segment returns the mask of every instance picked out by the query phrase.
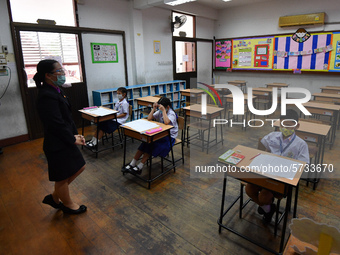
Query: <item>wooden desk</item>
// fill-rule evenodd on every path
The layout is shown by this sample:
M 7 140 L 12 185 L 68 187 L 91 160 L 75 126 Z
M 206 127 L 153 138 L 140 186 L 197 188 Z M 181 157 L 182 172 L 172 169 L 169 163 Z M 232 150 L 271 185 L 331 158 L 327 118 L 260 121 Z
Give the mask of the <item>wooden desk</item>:
M 267 88 L 273 88 L 275 87 L 279 89 L 282 88 L 288 87 L 289 85 L 285 83 L 270 83 L 266 84 Z
M 198 102 L 197 102 L 201 95 L 201 94 L 206 93 L 203 90 L 194 88 L 192 89 L 188 89 L 180 90 L 180 102 L 182 101 L 182 97 L 186 96 L 186 103 L 185 101 L 186 106 L 188 106 L 192 103 L 187 100 L 189 97 L 191 102 L 191 98 L 195 98 L 195 104 L 200 103 Z M 183 105 L 181 103 L 180 106 L 180 113 L 182 110 L 182 106 L 185 104 L 183 102 Z
M 112 112 L 104 116 L 100 116 L 93 113 L 90 112 L 92 111 L 87 111 L 83 109 L 79 110 L 81 114 L 82 120 L 82 134 L 84 137 L 84 121 L 85 119 L 95 123 L 97 126 L 96 133 L 98 138 L 99 130 L 98 126 L 99 122 L 101 122 L 114 119 L 117 121 L 117 115 L 118 111 L 107 108 L 102 106 L 98 107 L 109 111 Z M 114 147 L 114 139 L 112 135 L 112 146 L 109 148 L 104 148 L 100 150 L 98 150 L 98 146 L 99 142 L 98 141 L 94 149 L 88 148 L 86 145 L 85 147 L 89 149 L 96 154 L 96 158 L 98 157 L 98 153 L 105 150 L 110 149 Z M 120 130 L 118 127 L 119 136 L 120 138 Z M 83 145 L 82 148 L 84 147 Z
M 241 90 L 245 93 L 246 91 L 246 85 L 247 81 L 243 80 L 234 80 L 232 81 L 228 81 L 228 83 L 233 85 L 240 86 Z
M 296 189 L 295 196 L 293 217 L 295 218 L 296 214 L 298 194 L 298 187 L 305 163 L 301 161 L 285 158 L 302 165 L 297 171 L 294 178 L 292 180 L 281 177 L 276 177 L 274 178 L 265 174 L 260 174 L 253 172 L 238 172 L 229 171 L 225 172 L 223 183 L 222 199 L 221 204 L 220 216 L 218 219 L 219 233 L 221 233 L 222 228 L 226 229 L 239 236 L 261 247 L 266 250 L 275 254 L 282 254 L 285 244 L 285 235 L 287 224 L 289 209 L 292 198 L 292 190 L 294 186 Z M 242 196 L 239 196 L 233 201 L 226 211 L 224 211 L 224 207 L 226 192 L 227 176 L 233 177 L 233 178 L 260 186 L 267 189 L 287 196 L 285 210 L 284 220 L 282 228 L 281 238 L 279 252 L 273 250 L 247 236 L 246 236 L 223 224 L 223 218 Z M 258 154 L 258 153 L 272 155 L 278 157 L 279 156 L 266 152 L 240 145 L 239 145 L 231 150 L 240 151 L 240 153 L 246 157 L 236 165 L 237 169 L 239 170 L 243 167 L 249 166 L 252 161 L 252 158 Z M 243 200 L 242 202 L 240 206 L 243 206 Z
M 314 96 L 314 100 L 325 101 L 333 102 L 338 103 L 340 103 L 340 94 L 330 93 L 315 93 L 311 95 Z
M 269 108 L 267 106 L 271 104 L 272 100 L 272 88 L 266 88 L 260 87 L 258 88 L 252 88 L 252 94 L 258 97 L 256 98 L 259 99 L 264 99 L 265 101 L 261 103 L 264 103 L 265 109 Z M 258 99 L 257 102 L 259 106 L 260 102 Z
M 340 87 L 331 87 L 325 86 L 327 87 L 321 87 L 321 91 L 322 93 L 335 94 L 333 93 L 337 94 L 340 94 Z
M 127 137 L 129 137 L 148 143 L 152 146 L 153 142 L 165 137 L 168 136 L 171 142 L 171 138 L 170 131 L 173 127 L 172 125 L 166 125 L 163 123 L 158 122 L 154 121 L 150 121 L 151 122 L 155 123 L 160 126 L 162 130 L 158 132 L 150 134 L 146 134 L 144 130 L 144 132 L 139 132 L 127 126 L 123 125 L 122 125 L 124 137 L 124 152 L 122 172 L 125 174 L 126 160 L 126 143 Z M 171 163 L 171 168 L 169 168 L 165 171 L 163 171 L 163 163 L 162 166 L 162 172 L 156 176 L 152 178 L 152 154 L 149 159 L 150 160 L 149 169 L 148 179 L 146 179 L 140 176 L 133 173 L 134 172 L 129 172 L 138 178 L 148 183 L 149 190 L 151 186 L 151 182 L 159 178 L 170 171 L 170 170 L 174 169 L 174 173 L 175 171 L 175 164 L 172 145 L 170 141 L 171 149 L 172 160 Z M 142 120 L 144 121 L 148 121 L 150 120 Z
M 139 106 L 143 106 L 152 108 L 154 103 L 157 103 L 158 102 L 160 98 L 158 97 L 151 96 L 147 96 L 145 97 L 141 97 L 136 99 L 137 101 L 137 105 Z M 141 110 L 138 106 L 138 111 L 140 112 Z M 141 112 L 140 114 L 139 113 L 141 119 Z
M 311 113 L 316 115 L 320 115 L 330 117 L 331 125 L 332 127 L 330 143 L 330 150 L 334 144 L 336 128 L 338 120 L 338 117 L 340 109 L 340 105 L 326 104 L 322 103 L 318 103 L 315 101 L 311 102 L 307 102 L 302 105 Z
M 206 142 L 207 142 L 207 154 L 208 152 L 210 143 L 214 142 L 215 141 L 216 145 L 221 142 L 223 145 L 223 134 L 222 125 L 220 125 L 221 127 L 221 141 L 217 142 L 217 126 L 216 129 L 215 136 L 216 134 L 215 140 L 214 140 L 210 141 L 210 139 L 211 121 L 216 118 L 222 119 L 221 118 L 221 112 L 225 109 L 223 108 L 208 106 L 207 107 L 207 114 L 203 116 L 202 113 L 201 109 L 201 105 L 197 104 L 193 105 L 191 105 L 183 108 L 185 117 L 185 130 L 187 130 L 187 118 L 188 116 L 193 117 L 200 119 L 200 121 L 208 121 L 208 127 L 207 125 L 208 133 L 208 140 L 206 141 L 204 139 L 204 131 L 203 133 L 201 137 L 202 137 L 202 151 L 204 151 L 205 143 Z M 187 132 L 185 132 L 184 139 L 188 144 L 189 142 L 189 138 Z M 194 139 L 198 137 L 196 135 L 195 137 L 191 137 L 191 139 Z
M 228 94 L 230 95 L 226 95 L 222 97 L 226 99 L 225 108 L 225 112 L 224 117 L 226 120 L 227 111 L 228 113 L 228 121 L 230 118 L 229 113 L 231 112 L 233 108 L 232 109 L 231 107 L 229 112 L 227 108 L 233 103 L 233 96 L 232 94 Z M 246 106 L 245 109 L 245 114 L 244 114 L 246 118 L 246 124 L 247 122 L 247 116 L 249 111 L 248 110 L 248 94 L 244 94 L 244 105 Z M 257 96 L 252 95 L 252 101 L 254 102 L 257 97 Z M 252 113 L 251 112 L 250 115 L 250 119 L 252 115 Z M 254 103 L 253 104 L 254 106 Z

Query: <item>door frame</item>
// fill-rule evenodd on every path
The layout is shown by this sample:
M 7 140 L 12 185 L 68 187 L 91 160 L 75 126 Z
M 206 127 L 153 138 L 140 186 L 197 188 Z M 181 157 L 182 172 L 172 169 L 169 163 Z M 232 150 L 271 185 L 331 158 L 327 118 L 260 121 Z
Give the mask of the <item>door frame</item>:
M 20 36 L 20 31 L 50 32 L 61 33 L 67 33 L 76 34 L 78 38 L 78 42 L 80 62 L 80 66 L 87 95 L 86 74 L 84 56 L 83 52 L 84 52 L 82 40 L 82 34 L 92 33 L 103 34 L 117 35 L 121 35 L 123 43 L 125 78 L 125 86 L 128 86 L 128 78 L 126 50 L 126 43 L 125 32 L 117 30 L 100 29 L 81 27 L 58 26 L 44 25 L 26 23 L 12 22 L 12 17 L 10 23 L 13 44 L 15 56 L 16 65 L 18 73 L 19 84 L 21 95 L 23 102 L 23 106 L 29 137 L 31 140 L 34 136 L 30 120 L 31 117 L 28 104 L 29 104 L 27 96 L 28 94 L 27 79 L 26 74 L 24 70 L 24 63 L 21 45 Z M 88 95 L 87 98 L 88 101 Z
M 186 88 L 190 88 L 191 87 L 190 83 L 190 79 L 193 78 L 197 78 L 197 43 L 200 42 L 211 42 L 212 44 L 212 62 L 214 59 L 214 43 L 213 45 L 214 40 L 212 39 L 194 38 L 178 37 L 174 36 L 172 37 L 173 59 L 173 76 L 175 80 L 185 80 L 186 82 Z M 195 72 L 189 72 L 177 73 L 176 70 L 176 45 L 175 45 L 177 41 L 188 42 L 194 42 L 195 44 Z M 213 65 L 211 68 L 213 75 Z

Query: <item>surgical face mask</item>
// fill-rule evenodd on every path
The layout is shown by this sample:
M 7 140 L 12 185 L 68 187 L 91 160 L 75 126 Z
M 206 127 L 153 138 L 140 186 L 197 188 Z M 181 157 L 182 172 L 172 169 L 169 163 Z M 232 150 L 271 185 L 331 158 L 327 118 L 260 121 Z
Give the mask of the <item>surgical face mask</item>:
M 282 127 L 280 127 L 280 131 L 282 132 L 283 136 L 288 137 L 292 135 L 295 131 L 294 129 L 289 129 Z
M 123 95 L 121 94 L 117 94 L 119 100 L 123 99 Z
M 54 85 L 58 86 L 62 86 L 66 81 L 66 79 L 65 75 L 57 75 L 57 81 L 52 81 Z

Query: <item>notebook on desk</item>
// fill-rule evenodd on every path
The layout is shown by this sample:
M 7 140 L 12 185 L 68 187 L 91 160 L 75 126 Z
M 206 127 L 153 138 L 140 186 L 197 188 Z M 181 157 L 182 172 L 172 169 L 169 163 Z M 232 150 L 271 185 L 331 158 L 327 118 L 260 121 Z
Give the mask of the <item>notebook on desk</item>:
M 245 158 L 245 156 L 235 152 L 236 151 L 230 150 L 229 150 L 223 154 L 218 158 L 220 162 L 222 162 L 230 164 L 237 165 L 241 160 Z

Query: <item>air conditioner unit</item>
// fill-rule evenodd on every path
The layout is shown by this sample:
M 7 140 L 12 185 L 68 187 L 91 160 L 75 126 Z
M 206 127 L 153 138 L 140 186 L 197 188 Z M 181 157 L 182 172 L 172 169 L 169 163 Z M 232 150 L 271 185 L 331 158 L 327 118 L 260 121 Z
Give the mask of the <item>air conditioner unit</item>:
M 320 24 L 324 24 L 325 17 L 325 13 L 321 12 L 323 13 L 317 13 L 300 15 L 290 16 L 284 16 L 279 18 L 279 26 L 281 27 L 294 26 L 309 25 Z

